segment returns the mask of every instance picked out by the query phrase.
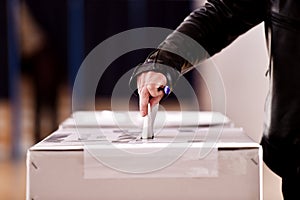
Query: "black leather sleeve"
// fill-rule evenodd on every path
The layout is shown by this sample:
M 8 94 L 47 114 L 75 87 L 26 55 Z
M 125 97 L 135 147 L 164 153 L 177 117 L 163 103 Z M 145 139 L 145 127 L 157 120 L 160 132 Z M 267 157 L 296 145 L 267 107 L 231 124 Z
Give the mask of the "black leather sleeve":
M 135 90 L 136 86 L 136 77 L 143 72 L 149 71 L 151 70 L 165 74 L 172 89 L 180 75 L 190 70 L 196 64 L 220 51 L 234 40 L 240 35 L 264 20 L 266 8 L 265 7 L 265 0 L 208 0 L 205 5 L 191 13 L 180 25 L 180 26 L 161 43 L 157 50 L 150 54 L 144 63 L 137 66 L 130 80 L 130 87 Z M 183 39 L 182 35 L 186 35 L 202 46 L 205 51 L 199 52 L 195 52 L 195 48 Z

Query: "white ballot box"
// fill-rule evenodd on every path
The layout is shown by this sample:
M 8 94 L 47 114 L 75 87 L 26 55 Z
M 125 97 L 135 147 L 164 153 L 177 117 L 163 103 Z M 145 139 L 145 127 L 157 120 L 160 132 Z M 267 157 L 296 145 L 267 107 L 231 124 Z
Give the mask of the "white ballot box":
M 169 199 L 176 200 L 188 199 L 219 200 L 262 200 L 262 154 L 261 146 L 250 139 L 241 128 L 235 128 L 228 118 L 219 113 L 201 112 L 175 112 L 158 113 L 154 139 L 145 140 L 140 138 L 141 130 L 139 117 L 137 112 L 123 113 L 115 113 L 108 111 L 100 112 L 78 112 L 61 124 L 59 129 L 40 142 L 29 149 L 27 155 L 27 189 L 26 194 L 27 200 L 68 199 L 141 200 Z

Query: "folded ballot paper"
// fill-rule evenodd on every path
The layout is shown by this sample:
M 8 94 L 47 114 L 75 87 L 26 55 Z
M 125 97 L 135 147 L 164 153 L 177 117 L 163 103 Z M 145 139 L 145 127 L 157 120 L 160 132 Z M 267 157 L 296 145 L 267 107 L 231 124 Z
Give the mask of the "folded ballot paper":
M 27 156 L 27 190 L 26 195 L 27 199 L 134 199 L 204 199 L 208 200 L 213 199 L 249 200 L 262 199 L 262 185 L 261 181 L 262 167 L 261 147 L 247 136 L 242 129 L 234 127 L 232 122 L 225 116 L 219 113 L 201 112 L 174 112 L 158 113 L 154 125 L 154 139 L 141 139 L 143 121 L 139 119 L 139 112 L 133 112 L 128 113 L 122 112 L 116 113 L 109 111 L 101 112 L 77 112 L 63 122 L 58 129 L 42 141 L 29 149 Z M 187 118 L 191 120 L 181 120 Z

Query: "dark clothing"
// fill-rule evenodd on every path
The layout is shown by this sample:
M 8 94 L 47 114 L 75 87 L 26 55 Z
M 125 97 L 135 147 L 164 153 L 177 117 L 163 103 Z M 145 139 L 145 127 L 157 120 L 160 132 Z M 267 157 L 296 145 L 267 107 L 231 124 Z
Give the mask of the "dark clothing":
M 282 178 L 282 190 L 283 196 L 285 200 L 296 200 L 300 199 L 300 195 L 299 191 L 300 185 L 300 177 L 298 176 L 287 176 Z
M 299 74 L 300 70 L 300 1 L 296 0 L 209 0 L 204 6 L 192 12 L 178 28 L 158 47 L 160 48 L 149 56 L 145 63 L 137 67 L 132 77 L 131 86 L 135 84 L 135 77 L 139 74 L 146 71 L 151 70 L 167 74 L 168 84 L 173 86 L 177 79 L 194 65 L 209 57 L 204 53 L 189 53 L 194 50 L 188 47 L 178 32 L 186 34 L 202 45 L 209 55 L 212 56 L 220 51 L 227 46 L 239 36 L 258 24 L 265 21 L 266 39 L 269 47 L 270 57 L 270 64 L 268 73 L 270 78 L 270 88 L 268 97 L 266 103 L 265 111 L 267 115 L 264 126 L 264 132 L 261 143 L 264 151 L 264 161 L 274 172 L 283 178 L 283 191 L 286 198 L 293 193 L 298 193 L 300 172 L 300 82 Z M 170 49 L 178 52 L 178 48 L 188 52 L 184 58 L 177 55 L 161 49 Z M 174 71 L 160 64 L 164 64 L 173 68 Z M 291 183 L 287 181 L 294 179 Z M 159 65 L 155 64 L 159 61 Z

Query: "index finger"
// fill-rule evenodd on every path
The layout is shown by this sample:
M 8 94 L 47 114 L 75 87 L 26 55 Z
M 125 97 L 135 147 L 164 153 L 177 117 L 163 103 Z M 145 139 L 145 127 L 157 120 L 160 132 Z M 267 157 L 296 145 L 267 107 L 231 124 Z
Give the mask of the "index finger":
M 145 86 L 141 88 L 139 92 L 139 106 L 140 112 L 142 116 L 143 117 L 147 115 L 148 113 L 148 107 L 149 99 L 150 95 L 148 90 Z

